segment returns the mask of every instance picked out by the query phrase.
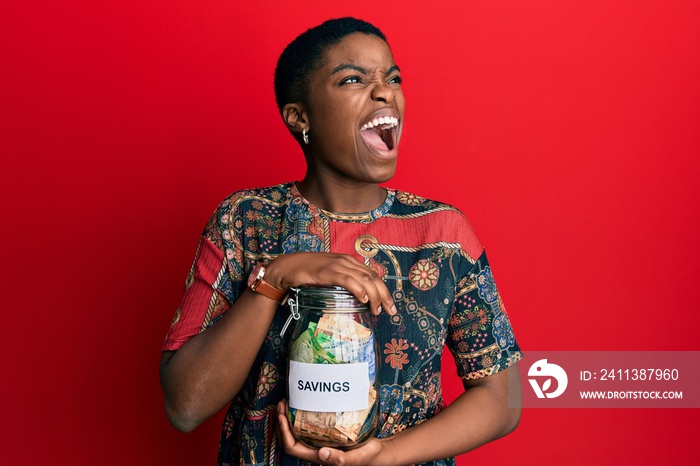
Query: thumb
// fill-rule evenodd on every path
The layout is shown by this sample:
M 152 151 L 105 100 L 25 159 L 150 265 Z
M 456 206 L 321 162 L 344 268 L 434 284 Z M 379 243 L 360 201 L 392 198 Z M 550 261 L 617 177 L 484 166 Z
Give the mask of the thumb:
M 321 448 L 318 453 L 320 459 L 324 461 L 328 460 L 330 458 L 331 454 L 331 452 L 329 448 Z
M 332 465 L 338 465 L 345 464 L 347 460 L 345 456 L 346 452 L 336 449 L 326 447 L 322 447 L 318 452 L 319 459 L 325 464 Z

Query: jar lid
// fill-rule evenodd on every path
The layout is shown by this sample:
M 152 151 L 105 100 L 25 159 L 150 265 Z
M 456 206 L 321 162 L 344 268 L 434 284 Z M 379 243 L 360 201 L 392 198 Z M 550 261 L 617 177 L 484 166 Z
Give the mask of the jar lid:
M 369 310 L 368 305 L 359 301 L 356 297 L 344 288 L 337 286 L 302 286 L 297 289 L 297 301 L 300 310 L 308 309 L 315 310 L 322 310 L 330 312 L 337 311 L 365 311 Z

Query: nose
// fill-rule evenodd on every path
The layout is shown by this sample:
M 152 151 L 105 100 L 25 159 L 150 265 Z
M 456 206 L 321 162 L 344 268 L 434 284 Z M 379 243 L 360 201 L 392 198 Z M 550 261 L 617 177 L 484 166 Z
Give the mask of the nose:
M 381 101 L 387 103 L 389 103 L 393 101 L 396 95 L 396 91 L 388 85 L 382 82 L 374 84 L 371 95 L 373 101 Z

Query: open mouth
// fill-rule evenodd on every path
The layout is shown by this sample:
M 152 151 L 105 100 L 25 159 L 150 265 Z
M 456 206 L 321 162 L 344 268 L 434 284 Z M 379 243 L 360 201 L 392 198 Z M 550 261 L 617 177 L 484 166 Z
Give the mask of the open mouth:
M 398 118 L 390 116 L 377 117 L 373 120 L 364 124 L 360 130 L 363 138 L 367 144 L 376 149 L 382 151 L 392 151 L 396 146 L 396 135 L 398 124 Z

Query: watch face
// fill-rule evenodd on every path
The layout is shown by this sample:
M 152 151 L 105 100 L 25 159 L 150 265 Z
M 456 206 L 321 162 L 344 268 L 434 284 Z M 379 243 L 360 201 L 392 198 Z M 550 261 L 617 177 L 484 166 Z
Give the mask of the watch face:
M 258 263 L 253 269 L 248 278 L 248 287 L 253 291 L 262 294 L 262 295 L 279 302 L 283 298 L 287 291 L 280 290 L 268 284 L 264 281 L 265 269 L 265 263 Z
M 263 278 L 265 269 L 263 263 L 258 263 L 253 269 L 248 279 L 248 286 L 254 289 L 254 285 L 255 286 L 259 280 Z

